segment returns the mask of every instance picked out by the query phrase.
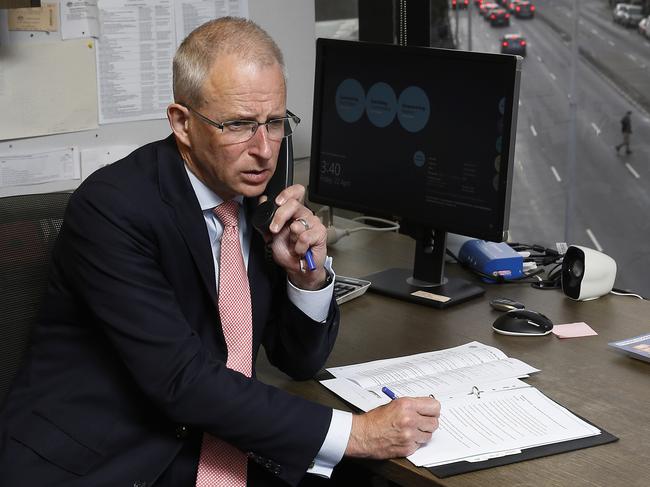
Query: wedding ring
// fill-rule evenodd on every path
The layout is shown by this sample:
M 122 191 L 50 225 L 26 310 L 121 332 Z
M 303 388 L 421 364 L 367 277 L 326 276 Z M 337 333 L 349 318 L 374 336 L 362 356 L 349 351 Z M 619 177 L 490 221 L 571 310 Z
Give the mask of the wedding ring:
M 295 221 L 299 222 L 304 226 L 305 230 L 309 230 L 310 228 L 310 227 L 306 220 L 302 218 L 297 218 Z

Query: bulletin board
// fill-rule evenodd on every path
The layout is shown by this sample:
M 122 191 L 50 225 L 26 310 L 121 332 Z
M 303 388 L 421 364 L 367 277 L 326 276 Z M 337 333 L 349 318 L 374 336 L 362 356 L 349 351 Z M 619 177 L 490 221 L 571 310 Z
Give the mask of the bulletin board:
M 60 28 L 50 31 L 8 31 L 8 10 L 0 10 L 0 96 L 3 120 L 0 124 L 0 177 L 0 196 L 58 191 L 75 189 L 92 170 L 125 156 L 136 147 L 168 136 L 171 132 L 167 118 L 100 123 L 101 119 L 110 120 L 110 113 L 100 113 L 102 104 L 98 99 L 99 83 L 113 82 L 97 76 L 94 50 L 98 48 L 96 38 L 63 39 Z M 315 56 L 315 21 L 314 2 L 302 0 L 243 0 L 249 17 L 256 22 L 274 38 L 283 52 L 288 74 L 288 108 L 300 116 L 302 121 L 293 139 L 295 158 L 308 157 L 310 148 Z M 22 166 L 26 171 L 41 171 L 44 183 L 31 175 L 23 181 Z M 151 61 L 165 63 L 166 52 Z M 212 1 L 216 4 L 233 4 L 235 0 Z M 128 7 L 129 0 L 103 0 L 124 4 Z M 64 131 L 47 135 L 33 134 L 58 130 Z M 211 3 L 197 0 L 198 7 Z M 56 173 L 61 175 L 60 181 L 51 176 Z M 12 122 L 12 118 L 22 120 L 21 124 Z M 176 44 L 168 52 L 173 56 Z M 164 92 L 158 100 L 165 100 Z M 26 96 L 25 86 L 30 86 Z M 99 16 L 100 35 L 102 27 Z

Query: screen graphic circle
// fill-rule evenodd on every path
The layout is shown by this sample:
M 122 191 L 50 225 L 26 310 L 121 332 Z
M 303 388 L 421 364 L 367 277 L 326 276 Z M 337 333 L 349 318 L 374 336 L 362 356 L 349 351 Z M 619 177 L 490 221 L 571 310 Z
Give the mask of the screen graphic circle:
M 363 114 L 365 106 L 365 96 L 363 87 L 356 79 L 348 78 L 340 83 L 336 91 L 335 103 L 337 112 L 340 118 L 346 122 L 353 123 L 359 120 Z
M 371 86 L 366 97 L 366 113 L 371 123 L 377 127 L 382 128 L 388 126 L 394 120 L 397 109 L 397 101 L 395 93 L 391 86 L 384 82 L 378 82 Z
M 429 119 L 430 113 L 430 107 L 429 100 L 425 92 L 421 88 L 414 86 L 410 86 L 401 92 L 398 102 L 398 119 L 403 128 L 409 132 L 414 133 L 421 131 L 426 125 Z

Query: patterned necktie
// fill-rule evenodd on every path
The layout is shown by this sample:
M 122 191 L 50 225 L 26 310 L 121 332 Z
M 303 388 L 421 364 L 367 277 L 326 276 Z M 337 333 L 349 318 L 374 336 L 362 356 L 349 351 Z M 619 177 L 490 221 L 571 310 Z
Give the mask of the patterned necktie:
M 249 284 L 240 245 L 238 225 L 239 204 L 234 199 L 223 203 L 214 209 L 214 213 L 224 226 L 220 252 L 218 305 L 222 328 L 227 347 L 228 355 L 226 366 L 250 377 L 252 366 L 252 311 Z M 237 487 L 246 485 L 247 473 L 247 458 L 244 453 L 227 443 L 206 433 L 203 438 L 196 483 L 196 487 L 211 487 L 218 486 Z

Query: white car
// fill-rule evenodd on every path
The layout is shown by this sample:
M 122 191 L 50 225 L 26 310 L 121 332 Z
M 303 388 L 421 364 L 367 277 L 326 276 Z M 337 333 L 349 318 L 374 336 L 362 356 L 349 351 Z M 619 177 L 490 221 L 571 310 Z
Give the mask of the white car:
M 638 32 L 647 38 L 650 38 L 650 16 L 647 16 L 640 21 L 638 25 Z
M 617 4 L 614 13 L 614 20 L 626 27 L 636 27 L 641 19 L 643 18 L 642 12 L 642 8 L 640 5 L 624 4 Z M 617 13 L 617 8 L 618 10 L 618 16 Z

